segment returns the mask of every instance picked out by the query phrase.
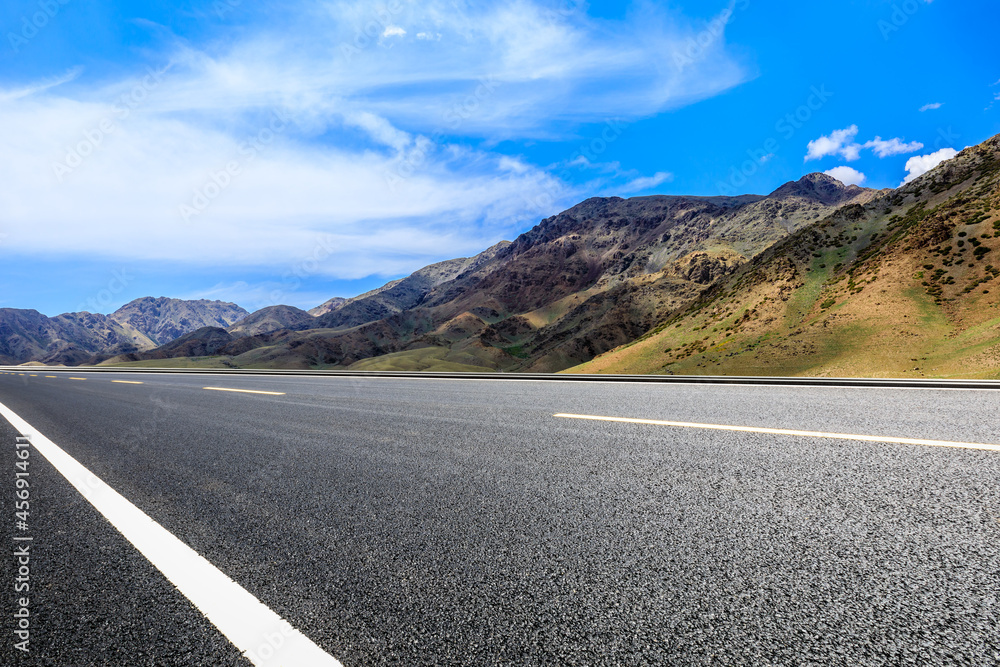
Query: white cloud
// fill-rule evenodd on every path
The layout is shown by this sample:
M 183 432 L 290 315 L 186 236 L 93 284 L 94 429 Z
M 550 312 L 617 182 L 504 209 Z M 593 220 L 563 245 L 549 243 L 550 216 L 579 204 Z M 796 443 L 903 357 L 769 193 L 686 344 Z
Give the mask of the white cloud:
M 416 34 L 417 39 L 421 40 L 432 41 L 440 41 L 442 36 L 440 33 L 420 32 Z
M 901 186 L 909 183 L 926 173 L 932 170 L 944 161 L 954 158 L 959 152 L 952 148 L 943 148 L 931 154 L 913 157 L 908 160 L 905 166 L 908 173 Z
M 439 258 L 471 254 L 574 202 L 583 192 L 541 168 L 493 149 L 502 138 L 573 137 L 584 123 L 643 117 L 709 97 L 747 80 L 752 74 L 728 51 L 722 34 L 681 69 L 670 56 L 698 34 L 700 26 L 677 14 L 647 13 L 616 21 L 592 19 L 581 12 L 550 12 L 539 2 L 520 0 L 507 4 L 464 2 L 458 12 L 449 0 L 392 4 L 399 10 L 384 21 L 368 2 L 305 3 L 284 9 L 282 22 L 258 24 L 201 50 L 179 40 L 158 61 L 171 63 L 169 72 L 151 78 L 145 71 L 117 80 L 73 74 L 18 90 L 0 90 L 0 155 L 0 206 L 5 252 L 264 267 L 282 272 L 322 255 L 316 272 L 339 278 L 405 273 Z M 632 188 L 656 186 L 670 177 L 664 173 L 644 178 L 614 172 L 602 177 L 595 191 L 614 178 Z M 192 207 L 199 195 L 209 205 L 184 221 L 180 206 Z M 53 168 L 81 151 L 88 153 L 67 173 Z M 404 25 L 435 39 L 402 40 Z M 382 36 L 393 37 L 392 48 L 378 48 Z M 287 118 L 275 123 L 275 109 Z
M 878 135 L 875 139 L 862 144 L 854 142 L 859 130 L 857 124 L 850 127 L 832 132 L 829 136 L 823 136 L 808 143 L 805 161 L 817 160 L 827 156 L 838 156 L 848 161 L 854 161 L 860 158 L 861 150 L 870 149 L 880 158 L 914 152 L 923 148 L 923 144 L 919 142 L 913 142 L 907 143 L 898 138 L 884 140 Z
M 615 188 L 615 191 L 628 194 L 645 191 L 658 186 L 662 184 L 673 180 L 674 175 L 668 172 L 658 172 L 652 176 L 646 177 L 638 177 L 619 187 Z
M 935 110 L 941 108 L 943 105 L 943 103 L 930 103 L 923 106 L 918 110 L 921 112 L 925 112 L 929 110 Z
M 863 148 L 871 148 L 879 158 L 884 158 L 897 155 L 915 152 L 923 148 L 923 144 L 919 142 L 915 142 L 905 143 L 898 138 L 893 138 L 889 140 L 883 140 L 877 135 L 874 140 L 864 143 Z
M 867 179 L 866 175 L 850 167 L 844 166 L 839 166 L 824 172 L 824 173 L 838 180 L 846 185 L 862 185 Z
M 860 146 L 853 141 L 859 131 L 857 124 L 850 127 L 832 132 L 829 136 L 823 136 L 808 143 L 805 161 L 817 160 L 827 156 L 839 155 L 850 162 L 859 158 Z

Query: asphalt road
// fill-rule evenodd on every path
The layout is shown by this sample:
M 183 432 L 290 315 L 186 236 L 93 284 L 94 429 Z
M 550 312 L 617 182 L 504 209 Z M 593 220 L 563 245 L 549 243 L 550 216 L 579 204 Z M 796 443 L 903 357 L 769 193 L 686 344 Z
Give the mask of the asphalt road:
M 177 375 L 89 374 L 46 376 L 44 370 L 0 375 L 0 401 L 346 666 L 392 664 L 517 665 L 1000 665 L 1000 452 L 556 418 L 561 413 L 1000 444 L 1000 392 L 886 389 Z M 248 665 L 249 661 L 36 451 L 32 456 L 32 653 L 14 651 L 12 583 L 4 582 L 4 665 Z M 3 460 L 2 505 L 13 539 L 15 430 L 0 419 Z M 278 392 L 282 395 L 209 391 L 208 386 Z M 8 556 L 4 573 L 16 574 Z

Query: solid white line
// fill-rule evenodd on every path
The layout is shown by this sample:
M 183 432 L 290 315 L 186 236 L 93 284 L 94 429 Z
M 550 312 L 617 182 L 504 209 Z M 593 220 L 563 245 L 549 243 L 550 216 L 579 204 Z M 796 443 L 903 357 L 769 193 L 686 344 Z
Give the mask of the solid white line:
M 757 433 L 846 440 L 953 448 L 959 448 L 1000 452 L 1000 445 L 919 439 L 900 438 L 879 436 L 792 430 L 694 423 L 640 419 L 569 414 L 555 414 L 554 417 L 561 418 L 627 423 L 715 430 Z
M 297 666 L 342 667 L 341 663 L 331 656 L 235 582 L 105 483 L 7 407 L 0 402 L 0 412 L 76 489 L 184 595 L 255 665 L 266 667 Z
M 231 392 L 255 394 L 272 395 L 285 395 L 285 392 L 277 392 L 254 390 L 250 390 L 216 387 L 203 387 L 203 389 L 208 390 Z

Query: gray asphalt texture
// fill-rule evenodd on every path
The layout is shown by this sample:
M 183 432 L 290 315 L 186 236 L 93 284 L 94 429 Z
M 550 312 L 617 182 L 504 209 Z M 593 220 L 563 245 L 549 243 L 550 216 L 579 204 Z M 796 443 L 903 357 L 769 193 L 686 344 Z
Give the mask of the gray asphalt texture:
M 1000 453 L 557 419 L 553 413 L 574 413 L 1000 444 L 1000 392 L 370 379 L 130 375 L 87 374 L 88 380 L 0 375 L 0 400 L 347 666 L 390 664 L 425 665 L 993 665 L 1000 664 Z M 102 665 L 242 664 L 234 648 L 35 452 L 32 457 L 38 490 L 35 523 L 38 586 L 36 652 L 9 664 Z M 10 492 L 2 494 L 5 510 L 13 503 L 13 429 L 0 427 Z M 205 385 L 288 392 L 271 396 L 204 391 Z M 113 384 L 112 379 L 144 380 L 144 385 Z

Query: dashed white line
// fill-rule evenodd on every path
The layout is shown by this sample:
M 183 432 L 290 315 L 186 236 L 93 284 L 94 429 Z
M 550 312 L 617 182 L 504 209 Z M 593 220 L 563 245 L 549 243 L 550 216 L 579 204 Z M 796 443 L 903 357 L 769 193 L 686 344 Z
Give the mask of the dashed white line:
M 339 662 L 200 555 L 160 525 L 7 407 L 0 402 L 0 412 L 78 491 L 184 595 L 255 665 L 262 667 L 302 666 L 319 667 L 343 667 Z
M 207 390 L 242 393 L 269 395 L 285 395 L 285 392 L 276 392 L 256 390 L 252 390 L 218 387 L 203 387 L 203 389 Z
M 1000 445 L 920 439 L 901 438 L 880 436 L 793 430 L 681 422 L 657 420 L 570 414 L 560 414 L 552 415 L 558 418 L 627 423 L 688 428 L 769 434 L 871 442 L 980 450 L 1000 452 Z

